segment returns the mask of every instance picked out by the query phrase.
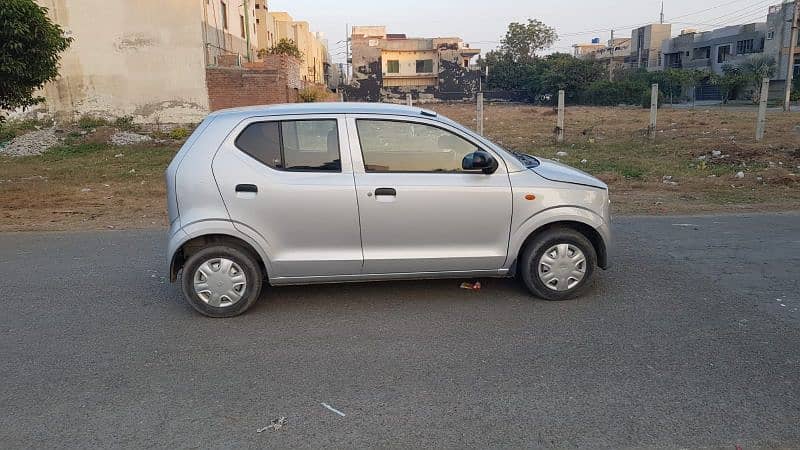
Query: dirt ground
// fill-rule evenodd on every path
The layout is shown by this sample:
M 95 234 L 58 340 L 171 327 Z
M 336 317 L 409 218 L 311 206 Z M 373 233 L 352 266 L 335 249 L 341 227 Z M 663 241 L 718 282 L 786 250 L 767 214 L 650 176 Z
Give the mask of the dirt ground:
M 568 107 L 566 115 L 566 143 L 557 146 L 554 141 L 555 114 L 551 108 L 506 104 L 495 104 L 485 107 L 485 130 L 488 137 L 507 148 L 561 161 L 600 177 L 610 185 L 615 214 L 663 214 L 784 210 L 800 210 L 800 114 L 775 111 L 768 114 L 766 138 L 760 143 L 755 142 L 755 110 L 750 108 L 664 109 L 659 111 L 659 129 L 655 141 L 646 137 L 649 111 L 639 108 Z M 39 156 L 17 157 L 0 156 L 0 231 L 163 227 L 167 224 L 163 172 L 181 143 L 170 139 L 157 144 L 115 147 L 107 143 L 107 132 L 99 129 L 82 136 L 66 130 L 69 136 L 65 144 Z M 437 104 L 425 106 L 473 128 L 476 124 L 474 104 Z M 567 156 L 557 156 L 556 152 L 566 152 Z M 741 171 L 744 178 L 735 177 Z
M 759 142 L 755 141 L 756 108 L 731 108 L 659 109 L 657 135 L 654 140 L 647 137 L 649 109 L 630 107 L 568 107 L 565 116 L 565 144 L 555 144 L 556 114 L 552 108 L 521 105 L 500 104 L 486 106 L 484 130 L 487 136 L 504 147 L 563 162 L 599 177 L 609 184 L 615 212 L 626 214 L 668 214 L 718 212 L 793 210 L 800 207 L 800 113 L 768 112 L 765 138 Z M 471 104 L 438 104 L 429 108 L 473 128 L 476 124 L 475 106 Z M 737 172 L 742 172 L 745 178 L 736 178 Z M 558 156 L 557 152 L 566 152 L 568 156 Z

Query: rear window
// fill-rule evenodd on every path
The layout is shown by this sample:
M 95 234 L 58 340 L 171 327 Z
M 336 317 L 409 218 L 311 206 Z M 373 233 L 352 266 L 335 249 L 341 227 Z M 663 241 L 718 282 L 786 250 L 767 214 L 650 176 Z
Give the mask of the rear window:
M 258 122 L 248 125 L 236 139 L 235 146 L 261 163 L 278 170 L 295 171 L 308 171 L 341 172 L 341 164 L 337 121 L 333 119 L 322 119 L 320 120 L 305 120 Z

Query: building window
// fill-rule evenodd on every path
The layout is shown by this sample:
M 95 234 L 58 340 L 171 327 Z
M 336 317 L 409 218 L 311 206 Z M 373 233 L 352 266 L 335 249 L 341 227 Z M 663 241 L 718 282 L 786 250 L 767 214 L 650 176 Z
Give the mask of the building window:
M 773 40 L 775 32 L 773 31 L 768 31 L 766 39 L 769 40 Z
M 244 38 L 245 38 L 246 30 L 245 23 L 245 19 L 243 15 L 240 15 L 240 23 L 241 37 Z
M 705 59 L 709 59 L 710 57 L 710 47 L 702 47 L 698 48 L 694 48 L 693 51 L 693 55 L 692 59 L 694 60 Z
M 227 30 L 228 28 L 227 7 L 226 3 L 222 0 L 220 3 L 220 14 L 223 30 Z
M 729 60 L 729 56 L 731 55 L 731 49 L 730 45 L 726 45 L 718 47 L 717 58 L 717 63 L 723 63 Z
M 390 73 L 395 74 L 399 73 L 399 60 L 388 60 L 387 63 L 387 72 Z
M 416 73 L 433 73 L 433 59 L 428 59 L 426 60 L 416 60 Z
M 750 40 L 745 40 L 737 41 L 737 54 L 753 53 L 754 49 L 754 43 L 753 39 L 748 39 Z

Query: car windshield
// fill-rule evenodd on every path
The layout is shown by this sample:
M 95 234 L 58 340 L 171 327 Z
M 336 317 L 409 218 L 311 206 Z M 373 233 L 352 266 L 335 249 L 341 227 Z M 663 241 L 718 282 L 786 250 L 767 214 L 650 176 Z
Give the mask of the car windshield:
M 516 151 L 512 151 L 506 150 L 513 155 L 528 169 L 537 167 L 541 164 L 536 158 L 530 155 Z

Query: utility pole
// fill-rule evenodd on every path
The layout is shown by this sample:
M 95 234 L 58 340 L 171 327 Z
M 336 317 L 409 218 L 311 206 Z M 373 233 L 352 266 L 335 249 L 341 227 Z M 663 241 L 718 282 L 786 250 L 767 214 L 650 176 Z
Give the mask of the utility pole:
M 613 81 L 614 56 L 615 43 L 614 42 L 614 31 L 612 28 L 611 32 L 610 51 L 609 74 L 609 82 Z
M 248 62 L 252 62 L 252 57 L 251 40 L 249 20 L 249 0 L 243 0 L 244 16 L 245 33 L 246 41 L 246 53 Z
M 661 4 L 660 21 L 661 24 L 664 24 L 664 3 L 662 0 Z
M 651 139 L 655 139 L 656 135 L 657 119 L 658 106 L 659 90 L 659 85 L 655 82 L 651 87 L 651 95 L 650 116 L 649 135 Z
M 556 139 L 557 143 L 563 143 L 565 135 L 564 127 L 565 111 L 565 90 L 560 90 L 558 91 L 557 116 Z
M 351 37 L 349 28 L 349 24 L 346 24 L 345 47 L 346 58 L 345 63 L 345 84 L 349 84 L 349 80 L 350 80 L 349 76 L 350 64 L 350 51 Z
M 478 134 L 482 136 L 484 135 L 484 96 L 482 91 L 477 94 L 477 122 Z
M 768 103 L 769 78 L 765 77 L 762 81 L 759 106 L 757 119 L 756 134 L 756 140 L 759 141 L 763 139 L 765 131 L 767 103 Z
M 794 55 L 797 47 L 798 35 L 798 22 L 800 14 L 800 0 L 794 0 L 794 6 L 793 17 L 790 38 L 785 88 L 784 103 L 784 111 L 788 112 L 792 109 L 790 103 L 793 77 Z

